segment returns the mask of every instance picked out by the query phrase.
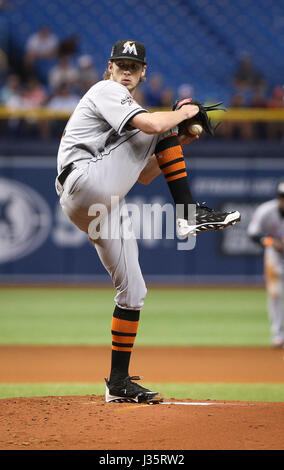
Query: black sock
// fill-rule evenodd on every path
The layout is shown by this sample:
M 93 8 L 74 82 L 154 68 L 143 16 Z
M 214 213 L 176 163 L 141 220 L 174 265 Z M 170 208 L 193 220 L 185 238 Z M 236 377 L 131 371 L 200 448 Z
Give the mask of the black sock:
M 111 364 L 110 381 L 128 376 L 129 374 L 129 365 L 132 351 L 138 327 L 140 311 L 123 309 L 117 306 L 116 305 L 114 312 L 111 326 L 112 338 L 112 347 Z
M 111 359 L 111 364 L 110 381 L 117 379 L 124 378 L 128 376 L 129 374 L 129 366 L 131 354 L 131 352 L 125 352 L 112 350 Z
M 191 193 L 187 177 L 178 179 L 174 180 L 167 183 L 169 187 L 172 196 L 175 204 L 177 207 L 177 217 L 179 218 L 188 219 L 188 204 L 197 204 L 193 197 Z

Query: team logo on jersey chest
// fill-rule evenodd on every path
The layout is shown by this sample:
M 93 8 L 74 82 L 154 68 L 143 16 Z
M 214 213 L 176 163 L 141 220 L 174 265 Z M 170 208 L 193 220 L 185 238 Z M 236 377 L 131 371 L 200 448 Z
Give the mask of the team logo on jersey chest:
M 135 43 L 130 41 L 126 41 L 123 46 L 124 48 L 122 53 L 125 54 L 130 53 L 128 54 L 132 54 L 132 53 L 137 56 L 138 55 L 137 52 Z
M 128 94 L 121 100 L 121 104 L 123 105 L 127 103 L 128 103 L 129 106 L 133 104 L 133 97 L 129 94 Z

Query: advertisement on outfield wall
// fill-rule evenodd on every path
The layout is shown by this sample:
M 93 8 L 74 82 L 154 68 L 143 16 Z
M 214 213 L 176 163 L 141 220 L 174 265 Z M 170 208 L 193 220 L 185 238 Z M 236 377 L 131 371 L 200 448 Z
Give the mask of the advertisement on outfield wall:
M 132 227 L 138 242 L 140 264 L 146 280 L 155 282 L 262 282 L 263 275 L 262 250 L 247 237 L 247 227 L 253 212 L 260 203 L 274 198 L 276 184 L 284 171 L 284 163 L 279 159 L 225 159 L 193 158 L 187 161 L 189 179 L 193 195 L 199 202 L 215 209 L 227 211 L 238 210 L 243 218 L 240 223 L 221 231 L 210 231 L 197 235 L 196 239 L 187 241 L 177 239 L 175 232 L 175 215 L 170 194 L 162 174 L 149 185 L 136 184 L 125 199 L 132 222 Z M 110 281 L 88 236 L 77 228 L 63 213 L 55 190 L 56 160 L 52 157 L 0 157 L 0 282 L 46 282 L 50 281 L 97 282 Z

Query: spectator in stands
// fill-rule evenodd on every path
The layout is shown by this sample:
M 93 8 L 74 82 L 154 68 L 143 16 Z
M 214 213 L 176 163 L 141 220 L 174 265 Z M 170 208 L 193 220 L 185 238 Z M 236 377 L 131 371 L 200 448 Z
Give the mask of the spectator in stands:
M 79 39 L 76 33 L 72 35 L 67 37 L 60 41 L 59 45 L 58 46 L 58 55 L 59 57 L 68 56 L 74 56 L 78 51 Z
M 193 97 L 194 91 L 194 90 L 191 84 L 187 83 L 183 83 L 185 84 L 180 85 L 177 90 L 177 99 L 180 99 L 188 97 Z
M 45 104 L 48 96 L 46 91 L 44 88 L 35 77 L 30 77 L 26 84 L 21 83 L 19 76 L 12 73 L 8 78 L 5 86 L 1 89 L 0 96 L 1 103 L 5 106 L 11 109 L 29 109 L 39 107 Z
M 6 94 L 5 105 L 8 110 L 20 112 L 24 111 L 24 116 L 19 116 L 9 117 L 7 120 L 7 134 L 14 137 L 19 137 L 23 130 L 28 134 L 29 128 L 37 124 L 37 121 L 35 117 L 28 116 L 26 112 L 33 108 L 33 104 L 28 95 L 26 88 L 19 83 L 17 76 L 12 76 L 9 81 L 10 85 L 10 88 Z
M 61 83 L 57 88 L 53 96 L 46 105 L 46 109 L 57 112 L 62 112 L 67 114 L 66 118 L 60 119 L 54 119 L 51 121 L 44 121 L 42 131 L 43 129 L 42 135 L 45 139 L 49 138 L 51 135 L 58 138 L 62 134 L 68 120 L 69 116 L 73 111 L 77 105 L 80 99 L 80 96 L 74 93 L 72 87 L 67 83 Z
M 57 111 L 68 112 L 66 113 L 72 112 L 77 105 L 80 99 L 80 97 L 72 92 L 72 88 L 70 86 L 67 82 L 60 83 L 56 90 L 54 95 L 47 104 L 47 108 L 51 110 Z
M 74 87 L 78 85 L 79 73 L 78 69 L 74 66 L 71 60 L 70 56 L 65 55 L 59 58 L 57 64 L 50 70 L 48 78 L 48 83 L 51 90 L 55 90 L 59 88 L 62 84 L 67 84 Z
M 171 109 L 174 102 L 174 91 L 170 88 L 165 88 L 162 93 L 161 100 L 161 106 L 166 108 L 170 108 Z
M 21 85 L 20 77 L 15 74 L 11 74 L 7 77 L 6 81 L 0 91 L 0 103 L 5 106 L 6 106 L 8 102 L 13 96 L 17 96 L 20 95 Z
M 238 67 L 234 76 L 234 85 L 237 93 L 242 92 L 245 98 L 248 100 L 247 103 L 249 102 L 253 93 L 257 91 L 263 94 L 265 91 L 267 84 L 264 78 L 260 72 L 256 69 L 250 57 L 246 55 L 240 61 Z
M 243 93 L 239 92 L 237 93 L 235 93 L 232 97 L 231 102 L 229 107 L 232 108 L 245 108 L 246 106 L 245 99 Z
M 41 84 L 36 77 L 31 77 L 27 80 L 26 87 L 26 97 L 34 108 L 43 106 L 47 101 L 48 97 L 47 91 L 45 89 Z
M 218 135 L 222 136 L 226 138 L 235 139 L 241 138 L 245 140 L 250 140 L 253 136 L 253 123 L 246 121 L 239 120 L 239 121 L 236 120 L 232 121 L 223 121 L 222 124 L 218 130 Z M 246 108 L 246 102 L 243 93 L 239 92 L 234 94 L 232 98 L 230 103 L 229 108 Z
M 47 91 L 45 89 L 37 79 L 36 77 L 30 77 L 27 81 L 23 89 L 20 104 L 21 109 L 25 109 L 30 111 L 27 116 L 23 118 L 22 123 L 21 130 L 23 134 L 34 137 L 39 135 L 41 137 L 45 135 L 45 125 L 44 121 L 35 115 L 31 110 L 44 106 L 47 101 L 48 97 Z
M 5 101 L 5 106 L 7 109 L 14 110 L 20 110 L 25 109 L 27 108 L 27 104 L 25 98 L 25 91 L 23 87 L 19 87 L 15 92 L 10 94 L 10 96 L 7 96 L 6 103 Z
M 263 97 L 263 93 L 257 90 L 252 94 L 249 104 L 249 107 L 252 108 L 265 108 L 266 106 L 266 100 L 264 96 Z
M 262 121 L 256 121 L 254 122 L 248 122 L 247 121 L 246 126 L 250 125 L 253 129 L 253 137 L 257 139 L 265 139 L 267 135 L 267 123 Z M 262 91 L 256 90 L 252 95 L 252 96 L 249 103 L 249 107 L 252 108 L 265 108 L 266 106 L 266 101 L 263 95 Z
M 267 102 L 267 107 L 270 108 L 283 108 L 284 106 L 284 87 L 282 86 L 277 86 L 273 88 L 271 95 L 268 99 Z
M 38 59 L 45 59 L 47 60 L 55 58 L 57 54 L 58 44 L 58 39 L 56 35 L 50 31 L 50 29 L 46 26 L 42 26 L 38 31 L 30 36 L 27 41 L 26 46 L 25 62 L 27 67 L 29 70 L 33 68 L 34 62 Z
M 163 83 L 163 79 L 161 75 L 157 74 L 155 74 L 150 77 L 148 85 L 145 90 L 145 96 L 146 106 L 153 107 L 160 107 L 162 104 Z
M 279 109 L 284 108 L 284 86 L 277 86 L 274 87 L 270 96 L 267 101 L 267 107 L 273 109 Z M 284 125 L 283 121 L 278 121 L 269 121 L 267 124 L 267 137 L 270 139 L 283 139 L 284 135 Z
M 0 86 L 5 81 L 8 71 L 8 58 L 6 52 L 2 49 L 0 47 Z
M 86 54 L 79 57 L 78 62 L 79 75 L 78 82 L 78 87 L 80 95 L 83 96 L 89 89 L 92 86 L 99 80 L 97 72 L 93 64 L 92 56 Z

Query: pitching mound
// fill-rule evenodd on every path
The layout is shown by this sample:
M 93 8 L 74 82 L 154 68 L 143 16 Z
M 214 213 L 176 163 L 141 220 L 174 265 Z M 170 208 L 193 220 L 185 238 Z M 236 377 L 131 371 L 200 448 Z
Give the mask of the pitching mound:
M 55 450 L 222 450 L 265 450 L 284 449 L 284 403 L 225 402 L 182 400 L 167 397 L 164 404 L 155 405 L 106 403 L 103 396 L 58 397 L 1 399 L 0 404 L 1 409 L 0 430 L 0 449 Z M 235 382 L 247 383 L 258 382 L 283 383 L 283 351 L 275 351 L 265 348 L 156 348 L 136 347 L 131 371 L 144 374 L 147 381 L 160 382 Z M 99 382 L 108 372 L 110 355 L 109 348 L 89 347 L 22 347 L 2 346 L 0 357 L 1 381 L 6 383 L 33 382 Z
M 163 404 L 156 405 L 105 403 L 102 396 L 85 396 L 81 397 L 63 397 L 29 398 L 1 400 L 1 434 L 0 449 L 78 450 L 86 450 L 164 450 L 243 449 L 283 449 L 284 439 L 284 403 L 209 402 L 180 401 L 171 399 L 166 402 L 178 402 L 174 404 Z

